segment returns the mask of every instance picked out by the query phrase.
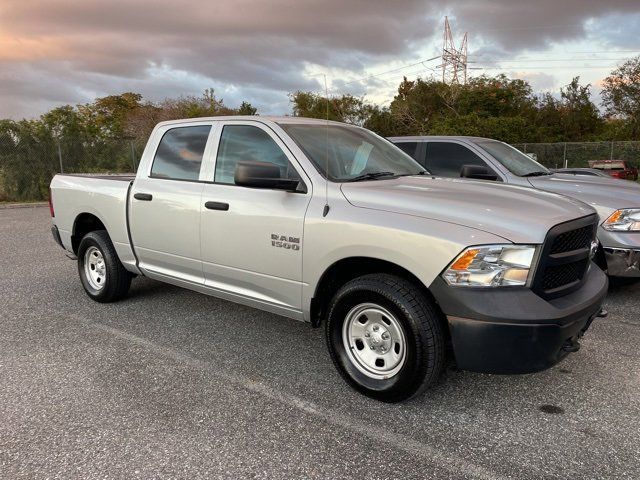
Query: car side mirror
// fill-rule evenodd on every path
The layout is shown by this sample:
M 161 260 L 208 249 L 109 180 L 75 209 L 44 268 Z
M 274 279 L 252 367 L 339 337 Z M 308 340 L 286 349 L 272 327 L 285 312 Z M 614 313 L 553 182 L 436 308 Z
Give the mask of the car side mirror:
M 276 165 L 267 162 L 249 161 L 241 161 L 237 163 L 234 175 L 234 181 L 236 185 L 255 188 L 284 190 L 292 192 L 297 192 L 306 193 L 306 188 L 303 182 L 293 179 L 283 178 L 280 172 L 280 168 Z
M 493 172 L 486 167 L 482 166 L 474 165 L 463 165 L 460 173 L 460 177 L 465 178 L 487 180 L 495 181 L 498 180 L 498 176 Z

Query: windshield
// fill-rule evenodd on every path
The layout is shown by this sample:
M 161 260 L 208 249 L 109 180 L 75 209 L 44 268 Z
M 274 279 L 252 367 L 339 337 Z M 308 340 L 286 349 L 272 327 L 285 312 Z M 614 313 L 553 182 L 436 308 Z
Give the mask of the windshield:
M 497 160 L 512 173 L 518 176 L 524 176 L 547 175 L 552 173 L 547 168 L 515 148 L 505 143 L 493 140 L 482 140 L 475 143 Z
M 325 125 L 321 124 L 296 124 L 282 123 L 280 125 L 313 163 L 320 173 L 331 180 L 340 182 L 344 181 L 392 178 L 398 176 L 422 174 L 426 170 L 409 156 L 391 143 L 364 129 L 334 124 Z M 327 163 L 329 172 L 327 176 Z

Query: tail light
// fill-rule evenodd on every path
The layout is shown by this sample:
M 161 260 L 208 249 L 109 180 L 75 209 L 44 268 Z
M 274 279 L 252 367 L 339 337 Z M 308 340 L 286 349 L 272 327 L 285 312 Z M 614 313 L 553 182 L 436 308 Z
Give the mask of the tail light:
M 51 217 L 55 217 L 54 206 L 53 208 L 52 197 L 52 193 L 51 188 L 49 188 L 49 192 L 48 203 Z

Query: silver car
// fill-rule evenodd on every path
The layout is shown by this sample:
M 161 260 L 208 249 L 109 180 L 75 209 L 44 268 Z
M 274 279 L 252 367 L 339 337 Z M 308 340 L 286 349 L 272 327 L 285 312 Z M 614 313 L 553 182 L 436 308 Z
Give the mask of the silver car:
M 389 138 L 396 145 L 415 159 L 428 171 L 438 177 L 465 178 L 533 188 L 538 190 L 557 193 L 578 199 L 594 207 L 599 215 L 598 237 L 599 243 L 596 261 L 610 276 L 625 277 L 640 277 L 640 185 L 633 182 L 622 182 L 616 179 L 555 173 L 508 144 L 488 138 L 456 136 L 413 136 Z

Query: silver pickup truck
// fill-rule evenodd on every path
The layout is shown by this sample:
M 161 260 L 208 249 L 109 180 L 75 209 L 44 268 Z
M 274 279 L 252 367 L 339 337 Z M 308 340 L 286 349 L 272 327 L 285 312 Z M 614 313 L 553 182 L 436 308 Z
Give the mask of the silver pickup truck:
M 426 170 L 437 176 L 453 178 L 466 178 L 507 183 L 565 195 L 581 200 L 595 208 L 600 218 L 597 236 L 599 241 L 598 251 L 595 258 L 597 264 L 612 277 L 640 277 L 640 185 L 634 182 L 601 177 L 559 173 L 554 173 L 531 158 L 508 144 L 487 138 L 452 136 L 418 136 L 414 137 L 395 137 L 389 139 L 420 163 Z
M 522 373 L 545 370 L 579 347 L 578 340 L 601 310 L 608 283 L 605 275 L 591 260 L 598 218 L 587 204 L 554 194 L 489 183 L 433 178 L 415 161 L 387 141 L 360 127 L 303 118 L 222 117 L 165 122 L 157 125 L 149 139 L 136 176 L 56 175 L 50 184 L 54 239 L 77 261 L 79 276 L 87 295 L 101 303 L 125 298 L 134 275 L 144 276 L 325 327 L 328 348 L 335 365 L 347 382 L 364 394 L 385 401 L 398 401 L 414 396 L 436 381 L 450 353 L 460 368 L 479 372 Z

